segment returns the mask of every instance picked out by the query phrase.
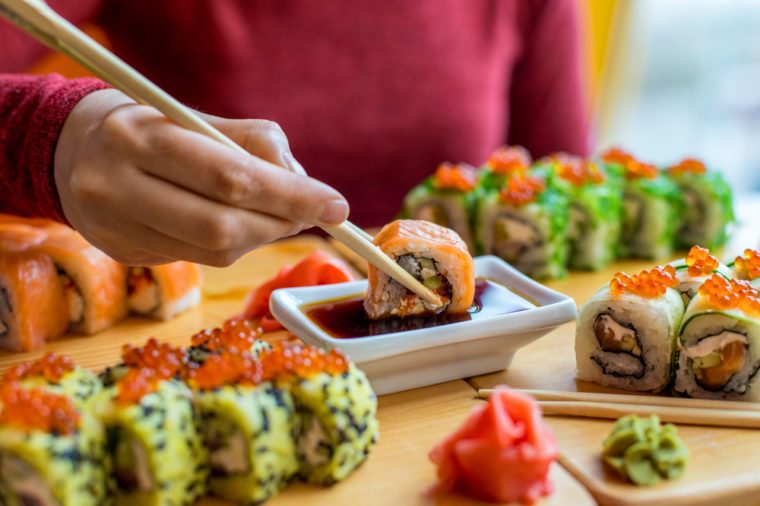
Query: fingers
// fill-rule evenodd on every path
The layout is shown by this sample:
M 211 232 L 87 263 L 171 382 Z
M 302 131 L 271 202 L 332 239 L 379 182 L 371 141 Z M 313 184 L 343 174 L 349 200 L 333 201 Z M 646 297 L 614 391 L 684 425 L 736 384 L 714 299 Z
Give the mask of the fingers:
M 231 120 L 209 115 L 203 115 L 207 121 L 241 146 L 247 151 L 255 156 L 280 167 L 290 169 L 288 155 L 292 158 L 287 137 L 279 125 L 274 121 L 252 119 L 246 120 Z
M 127 140 L 135 153 L 138 166 L 147 173 L 229 206 L 238 207 L 271 215 L 285 220 L 312 224 L 339 224 L 347 218 L 349 210 L 347 202 L 336 190 L 316 180 L 288 172 L 261 158 L 242 156 L 217 142 L 169 123 L 161 117 L 151 119 L 141 118 L 136 119 L 124 118 L 115 128 L 114 136 L 119 138 L 117 142 L 125 142 L 125 130 L 141 129 L 141 138 Z M 286 154 L 284 159 L 291 164 L 295 161 L 291 155 Z

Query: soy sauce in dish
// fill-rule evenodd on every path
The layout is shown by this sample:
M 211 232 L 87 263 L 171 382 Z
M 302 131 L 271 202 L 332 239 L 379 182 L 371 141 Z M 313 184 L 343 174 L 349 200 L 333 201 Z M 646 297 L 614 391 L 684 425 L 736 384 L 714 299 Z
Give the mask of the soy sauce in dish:
M 374 321 L 369 319 L 364 309 L 362 296 L 358 295 L 332 301 L 313 304 L 302 308 L 307 317 L 329 335 L 335 338 L 357 338 L 432 327 L 473 320 L 522 311 L 536 306 L 502 285 L 490 280 L 479 278 L 476 281 L 474 302 L 466 314 L 442 314 L 426 317 L 400 318 L 392 318 Z

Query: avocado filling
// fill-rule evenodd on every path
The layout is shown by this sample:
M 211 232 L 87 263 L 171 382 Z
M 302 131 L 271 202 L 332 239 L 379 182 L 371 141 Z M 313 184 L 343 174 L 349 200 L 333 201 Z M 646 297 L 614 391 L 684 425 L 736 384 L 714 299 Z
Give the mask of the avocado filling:
M 70 326 L 74 326 L 82 321 L 84 314 L 84 300 L 79 288 L 72 278 L 66 272 L 59 268 L 58 271 L 58 276 L 64 292 L 64 298 L 68 309 Z
M 119 489 L 125 492 L 150 492 L 155 486 L 147 453 L 143 445 L 136 439 L 120 428 L 111 430 L 111 437 L 114 445 L 113 456 L 113 470 Z
M 716 335 L 707 337 L 694 345 L 686 348 L 683 353 L 692 360 L 692 365 L 696 381 L 703 387 L 710 390 L 720 390 L 726 385 L 733 375 L 742 370 L 747 360 L 748 342 L 746 336 L 739 333 L 728 331 L 724 331 Z
M 55 498 L 47 484 L 37 470 L 30 464 L 14 455 L 6 453 L 0 453 L 0 480 L 2 484 L 1 489 L 10 496 L 11 504 L 18 504 L 22 506 L 59 506 L 59 502 Z M 4 497 L 0 497 L 0 504 L 5 504 Z
M 130 269 L 127 283 L 128 301 L 128 305 L 131 311 L 140 314 L 149 314 L 158 309 L 160 302 L 160 296 L 158 286 L 149 269 L 142 267 L 134 267 Z
M 495 251 L 500 257 L 509 262 L 516 262 L 522 254 L 534 247 L 539 246 L 542 242 L 542 237 L 539 231 L 531 224 L 525 220 L 511 215 L 503 215 L 497 219 L 494 225 L 494 239 Z
M 248 472 L 250 466 L 248 455 L 248 444 L 242 430 L 235 424 L 228 420 L 212 414 L 204 416 L 204 442 L 209 450 L 209 456 L 212 473 L 217 476 L 225 476 Z
M 442 206 L 432 203 L 428 203 L 419 207 L 415 214 L 415 218 L 421 220 L 429 221 L 446 227 L 450 227 L 448 215 Z

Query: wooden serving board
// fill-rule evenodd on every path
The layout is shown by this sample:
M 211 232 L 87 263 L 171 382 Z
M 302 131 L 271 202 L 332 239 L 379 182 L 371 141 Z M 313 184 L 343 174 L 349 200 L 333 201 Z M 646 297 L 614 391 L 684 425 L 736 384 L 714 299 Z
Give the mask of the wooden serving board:
M 623 482 L 605 470 L 600 459 L 602 441 L 612 428 L 614 421 L 548 416 L 547 420 L 556 432 L 562 454 L 561 463 L 590 490 L 600 504 L 629 505 L 694 505 L 701 504 L 760 505 L 760 430 L 688 426 L 680 424 L 679 431 L 691 453 L 684 474 L 677 479 L 652 487 L 639 487 Z M 476 388 L 489 388 L 502 383 L 517 388 L 548 390 L 621 393 L 622 392 L 575 380 L 574 336 L 575 324 L 569 323 L 519 351 L 508 370 L 470 379 L 470 384 Z M 615 265 L 601 272 L 573 274 L 566 279 L 546 283 L 551 287 L 574 297 L 579 304 L 584 302 L 618 270 L 633 272 L 650 267 L 651 263 L 629 262 Z
M 464 379 L 424 388 L 380 397 L 378 416 L 381 428 L 380 442 L 372 451 L 367 462 L 345 481 L 333 487 L 325 488 L 295 483 L 266 503 L 273 506 L 306 504 L 331 506 L 376 505 L 472 505 L 483 504 L 455 494 L 428 499 L 423 493 L 434 483 L 435 469 L 426 456 L 434 444 L 461 424 L 473 406 L 479 404 L 473 389 Z M 169 322 L 158 322 L 137 318 L 130 318 L 93 337 L 69 336 L 48 344 L 45 349 L 32 353 L 14 354 L 0 351 L 0 372 L 14 364 L 37 358 L 48 351 L 69 355 L 83 367 L 99 370 L 118 361 L 122 345 L 129 343 L 140 345 L 150 336 L 178 345 L 187 345 L 192 334 L 204 328 L 216 326 L 231 316 L 242 312 L 246 292 L 273 275 L 285 264 L 294 263 L 317 249 L 335 253 L 325 240 L 314 237 L 299 237 L 260 248 L 227 269 L 207 269 L 206 274 L 205 296 L 201 306 Z M 582 485 L 556 463 L 551 471 L 556 490 L 554 494 L 538 502 L 538 506 L 593 505 L 595 501 Z M 198 506 L 219 506 L 229 504 L 212 498 L 199 500 Z M 267 334 L 269 340 L 283 339 L 286 332 Z

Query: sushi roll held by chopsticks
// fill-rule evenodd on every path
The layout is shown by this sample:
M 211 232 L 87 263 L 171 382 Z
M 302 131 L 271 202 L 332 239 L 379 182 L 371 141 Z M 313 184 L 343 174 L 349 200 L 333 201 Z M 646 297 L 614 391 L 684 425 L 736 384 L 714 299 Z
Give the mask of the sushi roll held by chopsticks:
M 130 311 L 137 314 L 156 318 L 165 321 L 199 304 L 201 300 L 201 287 L 202 273 L 200 267 L 195 263 L 181 261 L 150 267 L 131 267 L 128 272 L 127 283 L 128 304 Z
M 52 393 L 42 388 L 26 388 L 11 379 L 0 384 L 0 504 L 12 506 L 32 505 L 51 506 L 98 506 L 109 504 L 108 493 L 109 463 L 106 452 L 106 440 L 102 425 L 86 410 L 80 409 L 74 401 L 65 395 Z
M 466 164 L 453 165 L 447 162 L 440 165 L 432 176 L 428 178 L 421 184 L 411 190 L 404 200 L 404 216 L 411 219 L 429 221 L 456 231 L 472 251 L 474 247 L 471 226 L 472 215 L 476 201 L 477 173 L 475 168 Z
M 694 244 L 699 244 L 710 249 L 717 249 L 724 245 L 728 238 L 728 228 L 734 219 L 732 195 L 731 188 L 719 172 L 708 171 L 704 163 L 696 159 L 688 158 L 675 165 L 668 168 L 667 174 L 678 186 L 683 206 L 683 217 L 677 232 L 677 245 L 681 247 L 689 247 Z
M 411 220 L 396 220 L 386 225 L 375 237 L 374 244 L 403 268 L 441 298 L 443 304 L 437 307 L 423 300 L 374 266 L 369 264 L 368 277 L 368 289 L 364 302 L 365 309 L 370 319 L 376 319 L 440 313 L 466 313 L 474 299 L 475 286 L 474 263 L 466 244 L 454 231 L 427 221 Z
M 685 307 L 677 288 L 679 283 L 673 266 L 669 266 L 657 267 L 633 276 L 618 272 L 610 283 L 594 295 L 580 310 L 575 339 L 577 378 L 604 386 L 639 391 L 660 391 L 669 384 L 677 333 Z
M 757 374 L 760 369 L 760 296 L 757 289 L 746 281 L 727 279 L 719 274 L 713 274 L 699 289 L 697 294 L 689 305 L 680 328 L 678 356 L 674 391 L 685 396 L 709 399 L 760 400 L 760 379 Z

